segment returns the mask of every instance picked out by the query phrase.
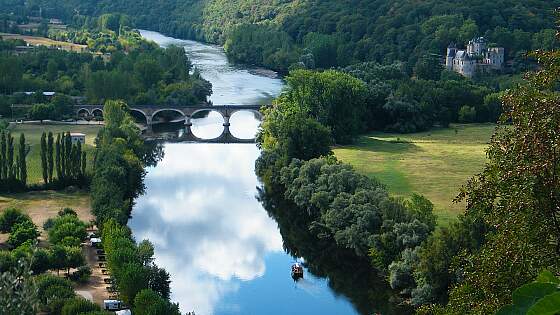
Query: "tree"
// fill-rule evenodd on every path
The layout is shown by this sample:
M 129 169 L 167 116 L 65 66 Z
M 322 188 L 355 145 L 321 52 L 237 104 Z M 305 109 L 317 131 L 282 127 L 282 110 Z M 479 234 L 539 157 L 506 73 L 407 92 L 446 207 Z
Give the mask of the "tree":
M 81 160 L 81 174 L 82 176 L 86 176 L 87 158 L 87 154 L 84 150 L 82 153 Z
M 120 276 L 117 280 L 117 284 L 122 298 L 124 302 L 130 305 L 133 303 L 135 297 L 142 289 L 146 289 L 148 284 L 148 277 L 149 275 L 145 267 L 139 264 L 135 263 L 126 263 L 122 268 L 120 272 Z
M 20 133 L 19 150 L 18 158 L 19 164 L 19 178 L 21 182 L 25 185 L 27 184 L 27 170 L 26 161 L 27 149 L 25 141 L 25 137 L 23 133 L 21 135 Z
M 14 224 L 11 230 L 8 240 L 8 244 L 15 248 L 27 241 L 30 240 L 34 241 L 39 235 L 37 228 L 31 221 L 25 221 L 20 223 Z
M 51 182 L 53 181 L 54 161 L 53 160 L 53 136 L 52 132 L 48 133 L 47 151 L 47 155 L 48 173 L 48 181 Z
M 81 298 L 74 298 L 66 301 L 62 309 L 61 315 L 71 315 L 87 313 L 97 311 L 101 311 L 101 308 L 96 304 L 92 302 L 80 297 Z
M 172 304 L 158 294 L 152 290 L 148 289 L 144 289 L 137 294 L 134 300 L 134 314 L 143 315 L 154 315 L 163 314 L 176 315 L 180 315 L 177 304 Z
M 414 68 L 414 73 L 418 79 L 432 80 L 436 80 L 436 81 L 440 79 L 443 68 L 439 61 L 438 57 L 428 55 L 423 57 L 418 60 Z
M 16 170 L 15 172 L 16 167 L 14 165 L 14 145 L 13 140 L 14 140 L 10 133 L 8 133 L 7 136 L 7 162 L 8 178 L 11 180 L 15 179 L 16 175 Z
M 6 148 L 7 150 L 6 143 L 6 135 L 5 131 L 2 131 L 1 136 L 0 145 L 1 149 L 0 158 L 0 179 L 4 179 L 8 178 L 7 173 L 7 169 Z
M 21 260 L 15 268 L 5 272 L 0 273 L 0 313 L 6 315 L 33 315 L 37 313 L 39 301 L 37 292 L 37 288 L 31 276 L 31 270 L 29 261 Z
M 332 154 L 330 147 L 332 144 L 330 130 L 311 118 L 306 118 L 302 113 L 290 114 L 283 114 L 276 108 L 266 112 L 264 121 L 261 129 L 257 137 L 258 146 L 271 150 L 277 150 L 280 155 L 287 161 L 296 158 L 306 160 L 318 157 Z
M 41 155 L 41 166 L 44 183 L 46 186 L 48 183 L 48 169 L 47 154 L 47 150 L 46 133 L 44 132 L 43 131 L 40 142 L 41 146 L 40 157 Z
M 23 213 L 19 208 L 9 207 L 4 210 L 0 216 L 0 232 L 7 233 L 11 231 L 12 227 L 16 224 L 22 223 L 27 221 L 31 222 L 31 218 L 26 214 Z
M 288 86 L 286 90 L 277 101 L 282 112 L 299 112 L 311 118 L 315 119 L 320 123 L 331 128 L 332 136 L 335 142 L 341 144 L 351 142 L 358 133 L 364 130 L 365 123 L 362 119 L 366 108 L 367 88 L 364 82 L 344 73 L 332 70 L 321 72 L 316 72 L 305 70 L 295 70 L 286 79 Z
M 58 180 L 60 180 L 64 178 L 63 172 L 63 168 L 61 158 L 61 139 L 60 134 L 57 134 L 57 136 L 55 146 L 55 160 L 57 176 Z
M 488 235 L 480 249 L 463 258 L 459 267 L 464 269 L 462 282 L 451 290 L 449 303 L 443 311 L 455 313 L 477 312 L 490 314 L 511 301 L 511 294 L 518 287 L 534 279 L 543 268 L 558 270 L 558 245 L 560 241 L 560 185 L 559 176 L 560 154 L 558 150 L 560 135 L 560 102 L 556 89 L 560 67 L 560 52 L 541 52 L 534 55 L 540 62 L 542 69 L 527 76 L 528 82 L 508 91 L 503 98 L 505 112 L 487 150 L 488 162 L 483 172 L 471 179 L 459 195 L 467 201 L 467 215 L 480 216 L 492 230 Z
M 79 246 L 80 244 L 87 236 L 85 223 L 79 220 L 76 216 L 67 214 L 59 217 L 54 220 L 53 225 L 50 229 L 48 229 L 49 242 L 54 245 L 62 243 L 67 246 Z
M 458 118 L 460 122 L 467 123 L 471 123 L 475 121 L 477 112 L 476 113 L 476 108 L 465 105 L 466 106 L 462 106 L 459 112 L 459 116 Z

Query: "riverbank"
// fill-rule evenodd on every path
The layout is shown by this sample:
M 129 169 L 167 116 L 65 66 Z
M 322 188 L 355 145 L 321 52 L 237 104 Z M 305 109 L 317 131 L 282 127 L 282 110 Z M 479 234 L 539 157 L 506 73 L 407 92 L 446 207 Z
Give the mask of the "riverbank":
M 353 145 L 337 147 L 333 150 L 338 159 L 353 166 L 357 171 L 372 178 L 376 178 L 386 185 L 392 195 L 407 198 L 414 192 L 425 195 L 434 204 L 439 223 L 445 225 L 454 220 L 464 209 L 464 203 L 452 203 L 461 186 L 472 176 L 482 170 L 486 161 L 485 150 L 495 127 L 495 124 L 452 124 L 450 128 L 430 130 L 426 132 L 407 134 L 381 133 L 377 132 L 362 136 Z

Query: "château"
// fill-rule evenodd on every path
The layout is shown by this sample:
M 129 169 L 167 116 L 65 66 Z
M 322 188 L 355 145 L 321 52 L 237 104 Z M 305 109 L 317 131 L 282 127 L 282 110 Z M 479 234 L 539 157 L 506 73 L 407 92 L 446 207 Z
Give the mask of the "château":
M 446 68 L 456 72 L 466 77 L 473 77 L 477 73 L 484 73 L 493 70 L 501 70 L 504 65 L 504 47 L 489 47 L 484 37 L 478 37 L 468 42 L 466 50 L 461 50 L 456 47 L 455 43 L 451 43 L 447 48 L 446 61 Z

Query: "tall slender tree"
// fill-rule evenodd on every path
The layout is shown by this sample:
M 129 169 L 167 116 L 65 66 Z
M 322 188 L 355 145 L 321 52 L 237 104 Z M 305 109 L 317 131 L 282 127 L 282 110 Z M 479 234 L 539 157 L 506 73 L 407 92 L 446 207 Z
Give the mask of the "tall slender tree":
M 4 179 L 8 178 L 6 169 L 7 168 L 6 153 L 6 134 L 3 130 L 0 137 L 0 179 Z
M 41 164 L 42 174 L 45 185 L 48 184 L 48 175 L 47 154 L 47 150 L 46 133 L 44 132 L 43 131 L 40 142 L 41 148 L 40 154 L 41 158 Z
M 85 151 L 83 151 L 81 157 L 81 175 L 85 177 L 86 175 L 87 159 L 87 155 Z
M 23 185 L 27 185 L 27 175 L 26 156 L 27 152 L 26 151 L 26 145 L 25 138 L 24 133 L 20 134 L 19 147 L 19 152 L 18 156 L 19 162 L 19 178 Z
M 48 133 L 47 148 L 47 154 L 48 174 L 48 178 L 49 182 L 53 182 L 54 161 L 53 152 L 53 143 L 54 139 L 52 131 Z
M 10 180 L 11 180 L 15 179 L 16 175 L 14 163 L 14 139 L 10 132 L 7 135 L 7 161 L 8 169 L 7 167 L 8 172 L 8 176 Z
M 61 139 L 60 134 L 57 134 L 57 136 L 55 146 L 55 161 L 56 167 L 57 177 L 60 181 L 63 178 L 61 162 Z
M 65 146 L 64 144 L 65 152 L 66 168 L 65 172 L 66 176 L 71 177 L 72 175 L 72 156 L 71 158 L 72 150 L 72 143 L 71 139 L 70 132 L 65 133 Z
M 58 135 L 60 136 L 60 160 L 61 161 L 60 166 L 61 168 L 60 179 L 64 180 L 66 176 L 66 159 L 65 138 L 65 134 L 63 133 Z
M 78 140 L 75 146 L 76 148 L 74 159 L 75 163 L 74 167 L 75 177 L 79 177 L 79 176 L 81 173 L 81 159 L 82 153 L 81 142 L 79 141 Z

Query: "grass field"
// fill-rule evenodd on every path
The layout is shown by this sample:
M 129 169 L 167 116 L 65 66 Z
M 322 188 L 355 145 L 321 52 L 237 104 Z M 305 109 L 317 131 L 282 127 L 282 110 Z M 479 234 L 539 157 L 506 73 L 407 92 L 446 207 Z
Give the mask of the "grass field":
M 93 161 L 93 156 L 94 140 L 99 130 L 103 126 L 97 125 L 62 125 L 18 124 L 16 125 L 12 125 L 11 132 L 14 137 L 15 150 L 17 151 L 17 146 L 19 143 L 19 135 L 23 132 L 26 138 L 26 142 L 30 145 L 30 151 L 27 157 L 28 181 L 29 184 L 42 182 L 42 173 L 40 153 L 40 139 L 43 132 L 53 132 L 56 141 L 56 134 L 62 132 L 78 132 L 86 134 L 86 144 L 85 151 L 87 152 L 88 160 L 88 169 L 91 168 Z
M 78 52 L 82 52 L 87 49 L 87 45 L 83 45 L 65 42 L 53 40 L 48 38 L 43 37 L 23 35 L 17 34 L 4 33 L 0 33 L 0 37 L 6 40 L 9 39 L 22 39 L 27 43 L 34 46 L 59 47 L 65 50 Z
M 461 186 L 473 175 L 481 171 L 486 160 L 485 149 L 495 128 L 494 124 L 478 124 L 462 125 L 456 124 L 447 129 L 437 129 L 426 132 L 410 134 L 404 134 L 374 133 L 360 137 L 354 145 L 334 148 L 335 155 L 341 160 L 354 166 L 356 170 L 368 176 L 375 177 L 385 184 L 393 195 L 405 197 L 409 197 L 414 192 L 424 195 L 434 203 L 440 223 L 447 224 L 464 210 L 464 204 L 455 204 L 451 201 L 457 194 Z

